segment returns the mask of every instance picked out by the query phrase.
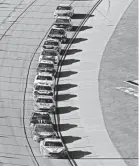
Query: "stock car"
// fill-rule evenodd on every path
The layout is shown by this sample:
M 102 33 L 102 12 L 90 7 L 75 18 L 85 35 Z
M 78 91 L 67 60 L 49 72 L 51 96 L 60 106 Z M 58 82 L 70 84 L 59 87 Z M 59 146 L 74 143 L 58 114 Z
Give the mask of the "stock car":
M 74 13 L 74 10 L 71 5 L 67 4 L 59 4 L 56 9 L 54 13 L 54 17 L 61 16 L 67 16 L 72 17 Z
M 54 129 L 52 124 L 36 124 L 33 130 L 32 129 L 33 140 L 39 142 L 44 139 L 48 137 L 52 137 L 56 136 L 56 131 Z
M 36 124 L 40 123 L 43 124 L 52 124 L 51 118 L 48 112 L 44 111 L 35 111 L 37 112 L 33 112 L 30 118 L 30 122 L 29 125 L 32 129 Z
M 67 34 L 65 30 L 66 29 L 61 28 L 57 28 L 53 26 L 50 31 L 47 37 L 48 37 L 48 40 L 50 38 L 59 40 L 61 43 L 65 43 L 67 40 Z
M 39 73 L 42 72 L 46 72 L 50 73 L 54 75 L 56 74 L 55 66 L 53 62 L 51 61 L 42 60 L 38 65 L 36 70 L 38 74 Z
M 45 40 L 41 48 L 41 51 L 49 49 L 53 49 L 59 52 L 60 53 L 62 48 L 61 43 L 59 40 L 55 39 L 47 38 L 49 39 Z
M 59 28 L 63 28 L 68 31 L 72 30 L 73 25 L 72 24 L 71 18 L 69 17 L 62 16 L 58 16 L 55 21 L 53 25 L 54 27 Z
M 55 109 L 56 107 L 56 103 L 53 97 L 51 96 L 44 95 L 41 95 L 37 96 L 37 97 L 35 101 L 35 106 L 39 109 Z
M 40 73 L 39 73 L 35 76 L 34 83 L 34 87 L 38 84 L 46 85 L 50 85 L 53 89 L 55 86 L 55 79 L 52 73 L 42 72 Z
M 33 96 L 35 100 L 37 96 L 40 95 L 44 95 L 53 96 L 54 98 L 54 88 L 50 87 L 52 86 L 47 85 L 37 84 L 33 89 Z
M 43 50 L 40 55 L 39 58 L 39 62 L 42 60 L 49 60 L 53 61 L 55 65 L 59 65 L 58 64 L 60 60 L 60 56 L 59 52 L 55 51 L 57 50 L 52 50 L 50 49 L 48 50 Z
M 53 138 L 46 138 L 42 141 L 40 143 L 40 151 L 43 157 L 51 157 L 58 158 L 65 157 L 66 153 L 65 147 L 64 147 L 62 142 L 60 138 L 55 137 Z

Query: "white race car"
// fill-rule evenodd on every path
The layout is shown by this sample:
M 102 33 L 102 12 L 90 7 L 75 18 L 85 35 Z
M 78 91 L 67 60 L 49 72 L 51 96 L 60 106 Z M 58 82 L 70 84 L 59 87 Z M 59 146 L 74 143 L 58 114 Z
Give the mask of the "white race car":
M 58 52 L 55 50 L 48 49 L 50 50 L 46 49 L 48 50 L 43 50 L 40 55 L 39 58 L 39 62 L 42 60 L 49 60 L 53 61 L 55 65 L 58 65 L 60 58 L 61 58 L 59 52 Z
M 57 65 L 54 65 L 54 62 L 49 60 L 41 60 L 37 67 L 37 73 L 44 72 L 48 72 L 54 75 L 55 75 L 57 69 Z
M 53 49 L 59 52 L 60 53 L 62 48 L 61 43 L 59 40 L 55 39 L 47 38 L 49 39 L 45 40 L 41 48 L 41 51 L 49 49 Z
M 54 13 L 54 17 L 61 16 L 67 16 L 72 17 L 74 13 L 74 9 L 72 8 L 73 7 L 68 4 L 59 4 L 56 9 Z
M 37 124 L 52 124 L 51 118 L 51 114 L 47 113 L 49 112 L 43 111 L 35 111 L 37 112 L 33 112 L 30 118 L 30 122 L 29 126 L 32 128 Z
M 49 32 L 48 37 L 47 35 L 48 39 L 56 39 L 60 41 L 61 43 L 65 43 L 67 40 L 67 33 L 65 29 L 61 28 L 57 28 L 53 26 Z
M 34 86 L 38 85 L 36 84 L 49 85 L 53 88 L 55 87 L 55 79 L 52 73 L 42 72 L 41 73 L 37 73 L 39 74 L 35 76 L 34 82 Z
M 56 136 L 56 133 L 54 129 L 52 124 L 36 124 L 33 130 L 32 131 L 33 136 L 33 140 L 39 142 L 39 141 L 44 139 L 48 137 Z
M 36 98 L 35 103 L 36 107 L 39 109 L 55 109 L 56 105 L 56 103 L 53 97 L 52 96 L 40 95 Z
M 73 27 L 72 22 L 70 17 L 60 16 L 59 15 L 56 19 L 55 23 L 54 21 L 53 27 L 58 28 L 63 28 L 68 31 L 70 31 L 72 28 Z
M 42 141 L 40 143 L 40 151 L 43 157 L 51 157 L 58 158 L 65 157 L 66 153 L 65 147 L 64 147 L 62 142 L 60 138 L 55 137 L 53 138 L 46 138 Z
M 54 88 L 50 87 L 52 86 L 47 85 L 37 84 L 33 89 L 33 96 L 35 100 L 37 96 L 40 95 L 44 95 L 53 96 L 54 98 Z

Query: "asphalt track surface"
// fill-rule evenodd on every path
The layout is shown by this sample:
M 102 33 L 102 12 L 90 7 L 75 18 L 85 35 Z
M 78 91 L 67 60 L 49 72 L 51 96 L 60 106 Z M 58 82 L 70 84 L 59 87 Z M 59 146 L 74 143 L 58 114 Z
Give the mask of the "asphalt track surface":
M 54 10 L 61 1 L 47 0 L 16 0 L 12 1 L 6 0 L 0 1 L 0 21 L 1 25 L 0 30 L 0 85 L 0 105 L 1 109 L 0 126 L 0 166 L 11 166 L 15 165 L 20 166 L 47 166 L 45 165 L 53 166 L 58 165 L 62 166 L 69 165 L 68 159 L 60 160 L 44 158 L 40 155 L 39 148 L 39 144 L 32 141 L 31 134 L 30 130 L 28 126 L 29 122 L 29 117 L 33 111 L 34 107 L 32 97 L 32 88 L 34 77 L 36 73 L 36 67 L 38 62 L 38 58 L 40 50 L 39 46 L 42 39 L 46 36 L 46 32 L 48 31 L 54 20 L 53 15 Z M 73 23 L 76 28 L 86 13 L 91 8 L 95 1 L 76 1 L 72 3 L 79 18 L 74 20 Z M 71 1 L 64 1 L 64 3 L 71 3 Z M 72 36 L 73 31 L 69 35 L 69 37 Z M 79 14 L 83 12 L 82 16 Z

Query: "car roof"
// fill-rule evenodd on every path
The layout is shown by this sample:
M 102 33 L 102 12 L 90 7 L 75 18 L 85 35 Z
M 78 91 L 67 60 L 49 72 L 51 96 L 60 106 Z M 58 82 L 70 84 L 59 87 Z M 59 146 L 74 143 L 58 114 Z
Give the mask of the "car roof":
M 50 124 L 44 123 L 46 124 L 42 123 L 37 123 L 35 126 L 35 127 L 40 126 L 46 126 L 52 128 L 52 124 Z
M 48 87 L 52 87 L 50 85 L 37 83 L 38 84 L 34 87 L 37 88 L 35 87 L 40 86 L 45 87 L 43 86 Z
M 44 43 L 48 41 L 52 41 L 60 43 L 59 42 L 59 41 L 60 40 L 56 39 L 49 38 L 45 40 Z
M 40 98 L 47 99 L 53 99 L 53 97 L 51 96 L 44 95 L 40 95 L 36 97 L 38 98 L 36 99 Z
M 49 60 L 41 60 L 40 63 L 45 63 L 50 64 L 54 64 L 54 62 Z
M 70 17 L 66 16 L 58 16 L 57 19 L 60 19 L 58 18 L 63 19 L 70 19 Z
M 60 138 L 56 138 L 54 137 L 52 138 L 45 138 L 44 141 L 47 142 L 47 141 L 54 142 L 62 142 Z
M 36 111 L 32 113 L 33 115 L 36 114 L 36 113 L 41 115 L 46 114 L 47 115 L 48 114 L 50 116 L 48 112 L 44 111 Z
M 57 51 L 53 49 L 48 49 L 41 52 L 41 56 L 42 55 L 44 51 L 46 53 L 44 54 L 50 53 L 50 52 L 58 54 L 58 51 Z

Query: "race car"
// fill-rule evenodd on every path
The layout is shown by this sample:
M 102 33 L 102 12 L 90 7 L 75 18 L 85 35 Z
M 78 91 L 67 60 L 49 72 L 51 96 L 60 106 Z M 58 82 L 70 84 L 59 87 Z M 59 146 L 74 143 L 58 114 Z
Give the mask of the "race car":
M 48 137 L 52 137 L 56 136 L 57 133 L 55 131 L 52 124 L 36 124 L 33 130 L 32 129 L 33 140 L 39 142 L 44 139 Z
M 40 141 L 40 151 L 43 157 L 48 157 L 61 158 L 65 157 L 66 153 L 65 147 L 64 147 L 62 142 L 60 138 L 54 137 L 52 138 L 46 138 L 42 141 Z
M 59 4 L 56 9 L 54 13 L 54 17 L 61 16 L 67 16 L 72 17 L 74 13 L 74 10 L 71 5 L 67 4 Z
M 56 19 L 56 20 L 53 25 L 54 27 L 59 28 L 63 28 L 68 31 L 72 30 L 73 24 L 72 26 L 71 18 L 69 17 L 62 16 L 58 16 Z
M 53 89 L 55 86 L 55 79 L 52 73 L 42 72 L 40 73 L 39 73 L 35 76 L 34 83 L 34 87 L 38 84 L 47 85 L 51 86 Z
M 35 106 L 39 109 L 55 109 L 56 105 L 56 103 L 53 97 L 52 96 L 41 95 L 37 96 L 37 97 L 35 101 Z
M 30 118 L 30 122 L 29 125 L 32 129 L 36 124 L 40 123 L 43 124 L 52 124 L 52 123 L 51 119 L 50 114 L 45 111 L 35 111 L 37 112 L 33 112 Z
M 37 96 L 40 95 L 44 95 L 53 96 L 54 98 L 54 88 L 50 87 L 52 86 L 47 85 L 37 84 L 33 89 L 33 96 L 35 100 Z
M 67 40 L 67 34 L 65 30 L 66 29 L 61 28 L 57 28 L 53 26 L 50 31 L 47 37 L 49 38 L 47 39 L 56 39 L 60 41 L 61 43 L 65 43 Z
M 39 58 L 39 62 L 42 60 L 49 60 L 53 61 L 55 65 L 58 65 L 59 62 L 61 57 L 60 56 L 59 52 L 58 52 L 55 50 L 48 49 L 50 50 L 46 49 L 48 50 L 43 50 L 40 55 Z
M 49 49 L 53 49 L 59 52 L 60 53 L 62 48 L 61 43 L 60 41 L 56 39 L 50 39 L 52 38 L 45 40 L 41 48 L 41 51 Z
M 55 75 L 56 71 L 56 69 L 54 68 L 56 68 L 53 62 L 51 61 L 42 60 L 42 62 L 41 60 L 37 67 L 36 72 L 37 70 L 37 73 L 43 72 L 47 72 L 53 74 L 51 75 Z

